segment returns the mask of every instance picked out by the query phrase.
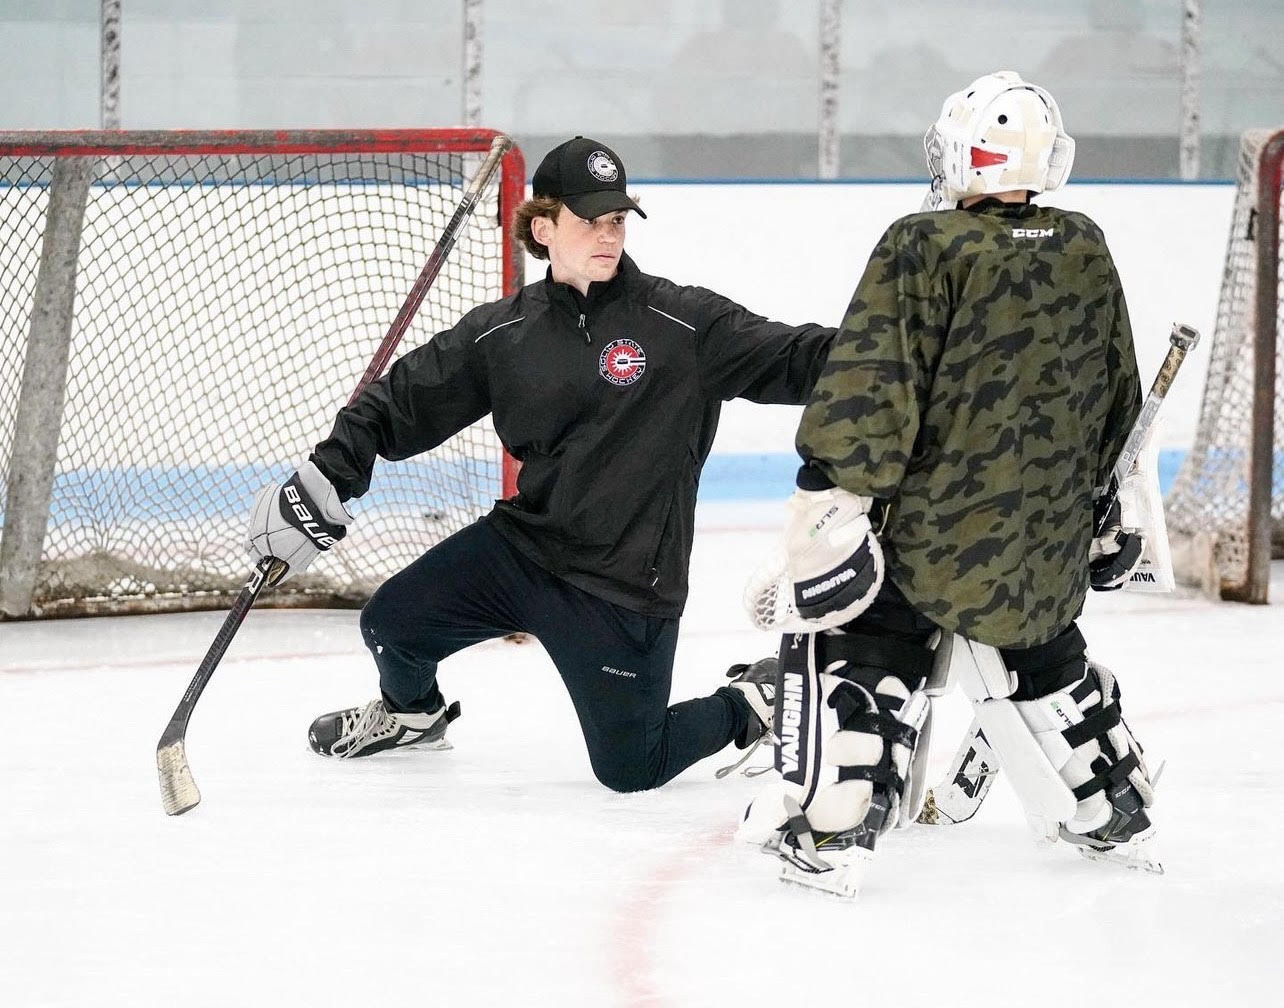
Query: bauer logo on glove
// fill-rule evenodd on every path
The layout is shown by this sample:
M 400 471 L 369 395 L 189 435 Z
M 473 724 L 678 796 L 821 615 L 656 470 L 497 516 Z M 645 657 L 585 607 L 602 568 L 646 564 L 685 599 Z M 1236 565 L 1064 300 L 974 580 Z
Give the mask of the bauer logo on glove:
M 346 529 L 342 525 L 322 527 L 304 502 L 305 496 L 298 484 L 297 474 L 282 487 L 282 503 L 283 517 L 293 525 L 306 533 L 320 549 L 328 549 L 346 534 Z M 289 510 L 293 512 L 293 520 L 285 511 L 285 504 L 290 504 Z

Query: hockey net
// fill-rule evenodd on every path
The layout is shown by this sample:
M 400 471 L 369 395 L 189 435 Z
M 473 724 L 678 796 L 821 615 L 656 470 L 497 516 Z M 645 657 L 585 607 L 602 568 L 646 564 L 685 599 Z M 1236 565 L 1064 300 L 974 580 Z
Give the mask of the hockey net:
M 1166 514 L 1177 576 L 1226 599 L 1266 603 L 1271 558 L 1284 556 L 1284 391 L 1280 358 L 1284 348 L 1284 290 L 1281 286 L 1280 257 L 1281 164 L 1284 159 L 1284 130 L 1252 130 L 1242 136 L 1234 210 L 1205 387 L 1195 441 L 1166 500 Z
M 496 135 L 485 130 L 0 134 L 0 503 L 8 581 L 0 580 L 0 610 L 12 617 L 221 608 L 253 568 L 244 544 L 245 526 L 256 489 L 289 475 L 330 427 L 388 330 Z M 378 462 L 371 491 L 352 507 L 359 518 L 346 539 L 301 575 L 262 597 L 262 605 L 358 606 L 378 583 L 511 492 L 511 467 L 487 417 L 427 455 L 400 463 Z M 396 351 L 401 356 L 479 305 L 520 287 L 522 257 L 509 231 L 512 212 L 524 193 L 524 165 L 514 147 L 462 232 Z M 20 400 L 26 398 L 29 418 L 61 393 L 65 405 L 53 411 L 56 449 L 47 460 L 29 447 L 40 432 L 22 432 Z M 27 608 L 14 605 L 17 540 L 44 521 Z M 58 360 L 57 288 L 69 288 L 65 370 Z M 50 482 L 44 518 L 32 503 L 31 484 Z

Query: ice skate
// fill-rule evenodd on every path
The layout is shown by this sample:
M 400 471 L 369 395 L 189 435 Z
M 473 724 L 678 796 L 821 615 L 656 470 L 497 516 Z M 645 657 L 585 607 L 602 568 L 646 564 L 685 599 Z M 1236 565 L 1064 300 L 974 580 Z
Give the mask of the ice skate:
M 1164 869 L 1154 849 L 1155 831 L 1153 827 L 1145 833 L 1136 835 L 1127 842 L 1108 845 L 1074 834 L 1062 834 L 1062 838 L 1075 845 L 1082 856 L 1089 860 L 1103 862 L 1158 875 L 1164 875 Z
M 444 735 L 449 723 L 459 716 L 461 706 L 457 702 L 428 713 L 405 713 L 389 712 L 381 697 L 359 708 L 351 708 L 319 716 L 310 726 L 308 738 L 311 748 L 318 754 L 340 758 L 357 758 L 396 748 L 415 747 L 440 750 L 453 748 Z
M 1156 833 L 1135 790 L 1128 785 L 1112 796 L 1111 817 L 1104 827 L 1083 834 L 1070 832 L 1063 826 L 1058 833 L 1061 839 L 1074 845 L 1085 858 L 1160 875 L 1164 874 L 1164 870 L 1153 848 L 1153 841 Z
M 746 699 L 753 714 L 745 732 L 734 740 L 737 747 L 747 750 L 735 763 L 717 770 L 716 779 L 722 779 L 735 771 L 750 759 L 761 744 L 773 738 L 773 717 L 778 667 L 777 657 L 771 656 L 749 665 L 737 664 L 728 669 L 727 675 L 731 681 L 727 688 L 737 691 Z M 745 776 L 756 776 L 767 771 L 770 767 L 746 769 Z
M 796 804 L 788 826 L 762 846 L 765 852 L 774 854 L 785 862 L 779 877 L 782 883 L 813 889 L 846 899 L 853 899 L 857 897 L 873 860 L 875 843 L 888 812 L 886 800 L 876 796 L 872 802 L 865 820 L 853 829 L 833 834 L 816 834 L 806 825 L 806 821 Z

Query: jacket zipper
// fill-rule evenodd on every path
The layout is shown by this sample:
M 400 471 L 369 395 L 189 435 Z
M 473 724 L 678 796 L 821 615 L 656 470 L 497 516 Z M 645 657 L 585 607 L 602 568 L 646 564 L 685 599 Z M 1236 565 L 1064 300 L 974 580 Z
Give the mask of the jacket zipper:
M 586 344 L 591 345 L 591 335 L 586 324 L 586 315 L 580 312 L 579 316 L 578 327 L 583 331 L 586 342 Z

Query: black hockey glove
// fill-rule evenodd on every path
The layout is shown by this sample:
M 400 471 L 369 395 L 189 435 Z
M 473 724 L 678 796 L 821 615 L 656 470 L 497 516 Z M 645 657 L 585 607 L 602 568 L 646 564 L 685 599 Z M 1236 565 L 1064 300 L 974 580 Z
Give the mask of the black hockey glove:
M 346 528 L 353 520 L 339 499 L 338 492 L 312 462 L 308 461 L 285 482 L 264 487 L 257 495 L 249 524 L 247 546 L 252 556 L 260 558 L 271 556 L 284 562 L 287 567 L 270 583 L 274 585 L 306 569 L 320 551 L 328 549 L 346 535 Z
M 1141 559 L 1145 544 L 1144 536 L 1139 529 L 1123 529 L 1120 499 L 1116 496 L 1110 508 L 1103 513 L 1094 513 L 1094 526 L 1099 530 L 1089 546 L 1089 577 L 1091 589 L 1099 591 L 1109 591 L 1119 589 L 1126 583 Z

